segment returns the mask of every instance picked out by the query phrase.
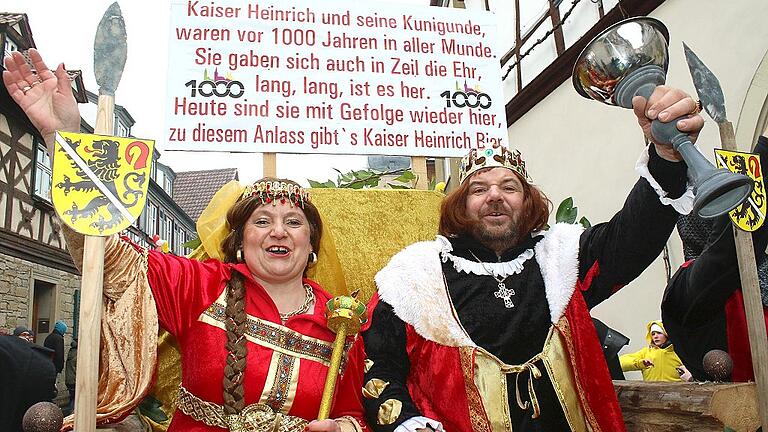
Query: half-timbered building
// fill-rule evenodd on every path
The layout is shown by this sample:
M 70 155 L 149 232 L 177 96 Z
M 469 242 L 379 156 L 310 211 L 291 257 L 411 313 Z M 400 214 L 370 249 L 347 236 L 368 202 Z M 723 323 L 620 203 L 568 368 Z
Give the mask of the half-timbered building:
M 51 330 L 56 320 L 61 319 L 72 325 L 75 308 L 75 292 L 79 286 L 79 275 L 70 258 L 50 201 L 51 164 L 41 137 L 21 110 L 11 99 L 4 86 L 0 86 L 0 327 L 11 328 L 22 324 L 35 331 L 39 344 Z M 0 44 L 4 50 L 4 56 L 13 51 L 24 51 L 35 46 L 26 14 L 0 13 Z M 84 84 L 79 71 L 69 71 L 75 96 L 79 103 L 86 103 Z
M 0 85 L 0 328 L 11 329 L 22 324 L 36 332 L 36 343 L 41 343 L 59 319 L 64 320 L 73 330 L 66 335 L 66 347 L 71 336 L 77 334 L 80 276 L 69 255 L 50 199 L 51 179 L 51 162 L 41 137 L 29 120 L 11 98 L 4 86 Z M 195 223 L 173 199 L 174 182 L 177 174 L 169 167 L 158 162 L 160 152 L 155 149 L 146 207 L 138 219 L 123 233 L 144 247 L 153 247 L 152 238 L 155 234 L 169 243 L 170 252 L 181 255 L 191 251 L 182 245 L 195 236 Z M 4 48 L 4 56 L 13 51 L 24 52 L 35 45 L 26 14 L 0 13 L 0 43 Z M 80 71 L 69 71 L 75 95 L 84 118 L 94 120 L 98 96 L 85 89 Z M 135 120 L 123 106 L 115 105 L 114 136 L 130 136 Z M 91 133 L 94 128 L 82 119 L 80 131 Z

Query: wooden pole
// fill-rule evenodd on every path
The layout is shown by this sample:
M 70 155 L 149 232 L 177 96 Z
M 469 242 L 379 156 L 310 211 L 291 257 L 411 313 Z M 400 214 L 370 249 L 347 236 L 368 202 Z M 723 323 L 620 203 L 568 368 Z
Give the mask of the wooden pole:
M 76 380 L 74 430 L 78 432 L 94 432 L 96 428 L 96 411 L 98 391 L 99 361 L 103 282 L 105 237 L 85 236 L 83 257 L 80 305 L 80 323 L 77 358 L 78 370 Z M 113 135 L 114 107 L 114 96 L 100 94 L 98 102 L 97 115 L 94 134 Z
M 411 156 L 411 168 L 413 172 L 417 177 L 415 185 L 415 189 L 427 189 L 428 185 L 428 180 L 426 162 L 426 157 L 422 156 Z
M 270 153 L 263 153 L 263 177 L 277 177 L 276 168 L 276 153 Z
M 78 369 L 76 380 L 74 430 L 81 432 L 93 432 L 96 428 L 96 410 L 98 391 L 99 357 L 99 349 L 102 306 L 103 270 L 105 237 L 85 236 L 80 303 L 80 324 L 77 359 Z
M 766 333 L 765 320 L 760 292 L 757 270 L 751 233 L 743 231 L 733 226 L 740 277 L 744 303 L 753 369 L 758 392 L 758 405 L 763 430 L 768 432 L 768 337 Z M 738 151 L 732 124 L 726 121 L 718 124 L 722 145 L 725 150 Z

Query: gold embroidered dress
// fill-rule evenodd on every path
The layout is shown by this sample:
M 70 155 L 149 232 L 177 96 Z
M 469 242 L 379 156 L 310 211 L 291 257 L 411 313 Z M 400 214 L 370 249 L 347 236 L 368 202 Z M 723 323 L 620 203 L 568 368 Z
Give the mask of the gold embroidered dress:
M 301 431 L 308 422 L 317 416 L 334 334 L 326 325 L 323 307 L 332 297 L 311 280 L 303 280 L 311 287 L 316 299 L 312 313 L 290 317 L 283 326 L 276 307 L 264 288 L 253 279 L 245 264 L 229 264 L 213 259 L 203 262 L 152 251 L 143 251 L 125 239 L 109 237 L 105 257 L 105 314 L 102 326 L 102 363 L 99 410 L 100 420 L 113 421 L 123 415 L 127 397 L 138 403 L 146 390 L 154 369 L 155 356 L 144 348 L 155 349 L 157 322 L 178 340 L 183 368 L 179 406 L 168 431 L 208 431 L 225 430 L 226 420 L 219 410 L 223 403 L 222 379 L 227 356 L 224 317 L 227 283 L 233 272 L 240 272 L 245 278 L 245 311 L 247 315 L 247 363 L 244 380 L 246 413 L 270 426 L 264 429 L 245 429 L 272 431 L 272 425 L 278 422 L 280 431 Z M 360 390 L 362 386 L 364 351 L 361 337 L 348 340 L 335 400 L 330 418 L 342 419 L 342 430 L 365 430 Z M 77 262 L 82 242 L 75 233 L 68 232 L 68 242 Z M 156 305 L 157 317 L 153 323 L 153 300 Z M 124 302 L 142 303 L 132 308 Z M 109 368 L 121 364 L 123 369 Z M 124 391 L 137 391 L 131 396 Z

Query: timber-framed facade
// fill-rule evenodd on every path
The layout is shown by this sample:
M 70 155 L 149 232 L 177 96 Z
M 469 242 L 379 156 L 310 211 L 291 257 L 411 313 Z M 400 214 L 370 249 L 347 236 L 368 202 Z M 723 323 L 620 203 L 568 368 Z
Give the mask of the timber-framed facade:
M 22 324 L 36 332 L 36 341 L 40 344 L 51 330 L 56 320 L 63 319 L 71 328 L 75 312 L 76 292 L 80 284 L 80 277 L 67 251 L 48 193 L 51 181 L 50 163 L 41 137 L 28 119 L 10 97 L 4 86 L 0 86 L 0 326 L 9 329 Z M 24 52 L 35 45 L 26 14 L 0 13 L 0 43 L 6 56 L 13 51 Z M 79 71 L 68 71 L 72 80 L 73 90 L 79 103 L 86 102 L 84 85 Z
M 37 344 L 41 344 L 57 320 L 63 319 L 71 330 L 65 335 L 67 348 L 72 336 L 77 336 L 80 276 L 68 253 L 58 220 L 50 200 L 51 178 L 51 163 L 42 138 L 30 121 L 12 99 L 3 85 L 0 85 L 0 327 L 9 331 L 18 325 L 34 330 Z M 172 198 L 176 174 L 171 168 L 158 162 L 160 153 L 155 150 L 146 208 L 134 224 L 122 233 L 143 247 L 154 247 L 151 236 L 156 235 L 169 242 L 170 252 L 181 255 L 191 251 L 182 245 L 195 237 L 195 222 Z M 4 56 L 13 51 L 25 52 L 35 46 L 26 14 L 0 13 L 0 46 L 4 47 Z M 84 116 L 95 114 L 97 96 L 85 89 L 80 71 L 68 71 L 72 80 L 73 91 Z M 123 106 L 115 105 L 115 136 L 130 136 L 135 120 Z M 93 133 L 93 127 L 81 119 L 81 132 Z

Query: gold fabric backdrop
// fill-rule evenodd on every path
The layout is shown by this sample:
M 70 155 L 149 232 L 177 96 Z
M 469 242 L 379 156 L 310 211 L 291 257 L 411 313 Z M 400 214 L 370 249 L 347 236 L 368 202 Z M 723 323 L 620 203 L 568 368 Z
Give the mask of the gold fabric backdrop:
M 437 232 L 440 204 L 443 196 L 440 192 L 418 190 L 370 189 L 354 190 L 350 189 L 311 189 L 312 201 L 320 211 L 325 227 L 318 263 L 309 273 L 310 278 L 317 281 L 325 290 L 334 295 L 346 294 L 359 288 L 361 300 L 368 301 L 375 291 L 374 276 L 389 260 L 393 255 L 406 246 L 418 241 L 433 240 Z

